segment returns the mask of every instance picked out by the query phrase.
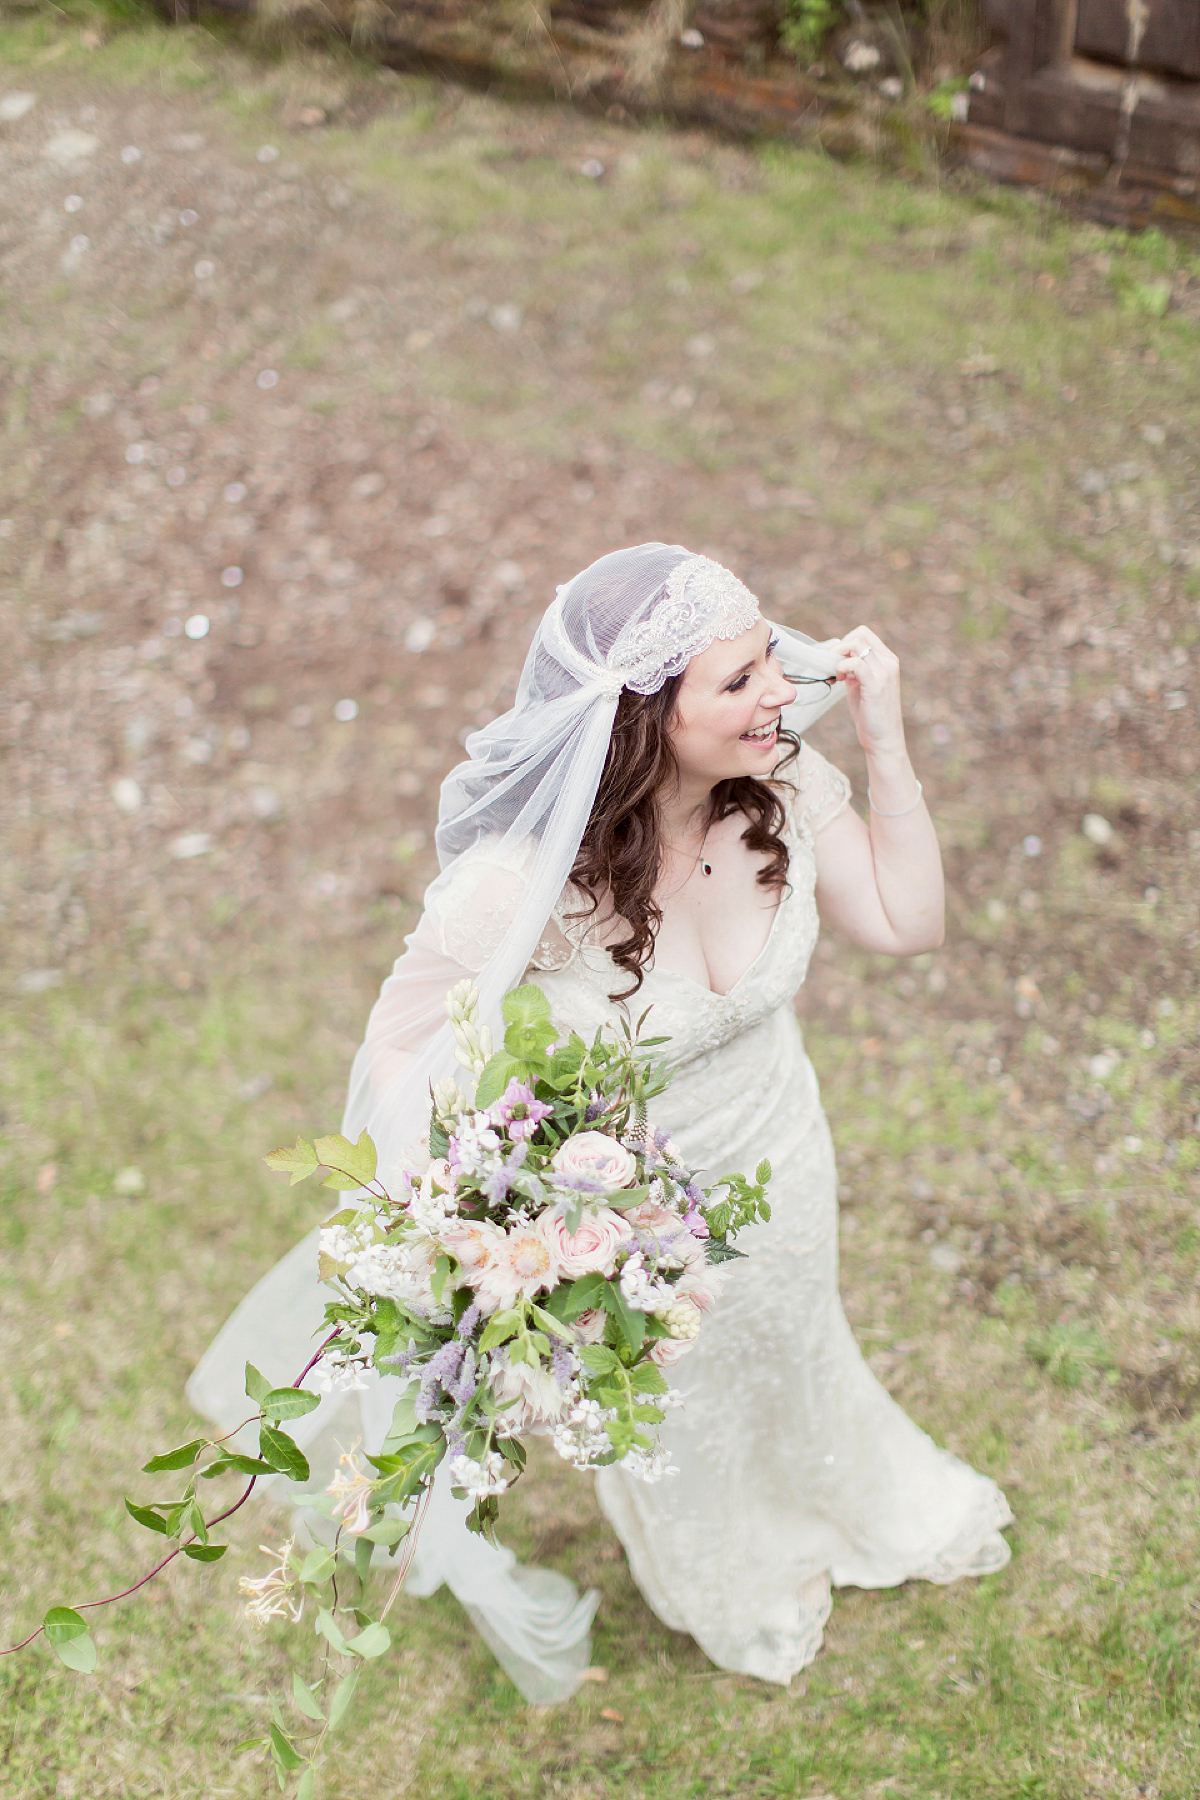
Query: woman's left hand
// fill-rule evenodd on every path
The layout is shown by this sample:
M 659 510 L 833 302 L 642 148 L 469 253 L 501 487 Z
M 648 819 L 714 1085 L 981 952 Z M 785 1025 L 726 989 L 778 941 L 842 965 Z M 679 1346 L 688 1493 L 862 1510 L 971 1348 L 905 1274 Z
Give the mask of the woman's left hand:
M 858 625 L 841 639 L 836 674 L 845 684 L 847 701 L 860 744 L 868 755 L 887 756 L 905 750 L 898 658 L 868 626 Z

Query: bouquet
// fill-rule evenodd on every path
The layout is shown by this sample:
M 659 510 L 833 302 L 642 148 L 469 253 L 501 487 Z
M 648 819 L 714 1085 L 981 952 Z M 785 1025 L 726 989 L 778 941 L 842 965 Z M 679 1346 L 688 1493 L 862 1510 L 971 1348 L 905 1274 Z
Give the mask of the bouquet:
M 302 1550 L 293 1539 L 272 1553 L 268 1573 L 240 1581 L 253 1620 L 312 1618 L 324 1661 L 313 1684 L 295 1676 L 290 1700 L 302 1723 L 288 1720 L 276 1699 L 266 1737 L 245 1741 L 268 1751 L 281 1789 L 296 1776 L 295 1800 L 312 1800 L 325 1735 L 343 1719 L 362 1663 L 390 1647 L 386 1618 L 404 1580 L 436 1469 L 445 1459 L 454 1494 L 470 1501 L 469 1528 L 493 1535 L 501 1497 L 525 1467 L 524 1439 L 541 1434 L 578 1470 L 615 1463 L 650 1482 L 670 1472 L 659 1436 L 667 1410 L 678 1402 L 665 1373 L 696 1343 L 739 1230 L 770 1215 L 765 1160 L 752 1181 L 734 1172 L 705 1187 L 646 1108 L 667 1086 L 661 1038 L 641 1038 L 641 1025 L 560 1041 L 545 994 L 528 984 L 504 998 L 504 1046 L 494 1053 L 471 983 L 453 988 L 446 1003 L 470 1096 L 451 1079 L 432 1088 L 429 1132 L 388 1187 L 379 1177 L 375 1147 L 365 1131 L 356 1144 L 337 1134 L 275 1151 L 264 1160 L 296 1182 L 324 1171 L 325 1185 L 352 1192 L 350 1201 L 320 1231 L 320 1278 L 331 1287 L 323 1343 L 293 1386 L 275 1389 L 249 1364 L 245 1380 L 258 1430 L 257 1456 L 230 1449 L 228 1439 L 198 1439 L 150 1460 L 144 1471 L 190 1470 L 184 1493 L 173 1500 L 125 1505 L 136 1520 L 175 1545 L 131 1593 L 181 1553 L 196 1561 L 217 1561 L 228 1546 L 211 1543 L 211 1528 L 244 1504 L 259 1477 L 281 1474 L 301 1485 L 311 1478 L 306 1457 L 284 1425 L 320 1405 L 320 1389 L 360 1385 L 371 1367 L 402 1383 L 388 1435 L 374 1455 L 345 1449 L 329 1488 L 305 1499 L 328 1522 L 327 1541 Z M 39 1628 L 68 1667 L 94 1668 L 96 1650 L 79 1611 L 55 1606 Z M 196 1484 L 231 1474 L 250 1477 L 240 1499 L 206 1520 Z M 379 1556 L 393 1561 L 393 1584 L 377 1617 L 368 1602 L 369 1571 Z

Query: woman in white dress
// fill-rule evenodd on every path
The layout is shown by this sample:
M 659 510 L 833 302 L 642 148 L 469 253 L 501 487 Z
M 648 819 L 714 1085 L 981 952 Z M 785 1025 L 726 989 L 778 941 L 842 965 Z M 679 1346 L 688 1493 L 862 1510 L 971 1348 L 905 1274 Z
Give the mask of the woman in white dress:
M 889 1397 L 863 1362 L 839 1303 L 834 1150 L 793 1005 L 823 920 L 859 947 L 896 956 L 927 952 L 943 941 L 943 887 L 937 840 L 905 747 L 897 657 L 864 625 L 822 645 L 762 620 L 755 599 L 726 569 L 675 546 L 647 545 L 606 555 L 558 593 L 530 650 L 514 710 L 468 741 L 469 759 L 443 785 L 438 843 L 443 870 L 373 1012 L 352 1079 L 346 1129 L 371 1129 L 385 1172 L 416 1139 L 430 1079 L 446 1071 L 450 1049 L 439 1015 L 446 991 L 466 974 L 478 983 L 486 1016 L 521 978 L 540 983 L 565 1034 L 652 1010 L 647 1029 L 664 1036 L 672 1083 L 653 1109 L 688 1164 L 716 1175 L 770 1158 L 772 1221 L 747 1233 L 697 1345 L 673 1373 L 684 1401 L 664 1435 L 675 1473 L 651 1486 L 617 1466 L 598 1472 L 598 1495 L 647 1603 L 668 1626 L 691 1634 L 717 1666 L 785 1684 L 818 1653 L 834 1586 L 886 1587 L 914 1577 L 944 1583 L 1004 1566 L 1010 1509 L 996 1485 L 932 1443 Z M 464 1507 L 438 1482 L 409 1585 L 418 1594 L 448 1583 L 527 1698 L 546 1702 L 571 1693 L 586 1665 L 595 1595 L 579 1596 L 562 1575 L 524 1568 L 463 1528 Z M 304 1364 L 322 1311 L 311 1236 L 258 1284 L 219 1335 L 188 1386 L 194 1405 L 229 1428 L 242 1415 L 241 1368 L 248 1357 L 276 1381 Z M 806 725 L 844 692 L 868 766 L 868 823 L 850 809 L 848 779 L 785 727 Z M 356 1398 L 368 1450 L 384 1436 L 397 1390 L 392 1378 L 375 1378 Z M 304 1422 L 312 1452 L 347 1433 L 346 1396 L 335 1394 Z

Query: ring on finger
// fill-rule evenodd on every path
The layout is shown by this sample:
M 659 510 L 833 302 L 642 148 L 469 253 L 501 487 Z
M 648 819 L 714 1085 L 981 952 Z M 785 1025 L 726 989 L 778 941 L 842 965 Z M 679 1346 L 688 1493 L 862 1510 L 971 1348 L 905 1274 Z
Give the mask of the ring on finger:
M 859 661 L 864 660 L 871 654 L 872 646 L 868 644 L 865 648 L 861 649 L 857 653 Z

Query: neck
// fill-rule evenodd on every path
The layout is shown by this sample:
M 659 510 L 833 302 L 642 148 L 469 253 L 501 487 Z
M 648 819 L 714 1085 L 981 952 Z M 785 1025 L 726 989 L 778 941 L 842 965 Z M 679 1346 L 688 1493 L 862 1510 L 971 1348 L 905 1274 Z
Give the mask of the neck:
M 708 823 L 713 785 L 702 780 L 690 782 L 682 776 L 676 785 L 659 800 L 659 814 L 662 833 L 668 843 L 682 849 L 701 839 Z

